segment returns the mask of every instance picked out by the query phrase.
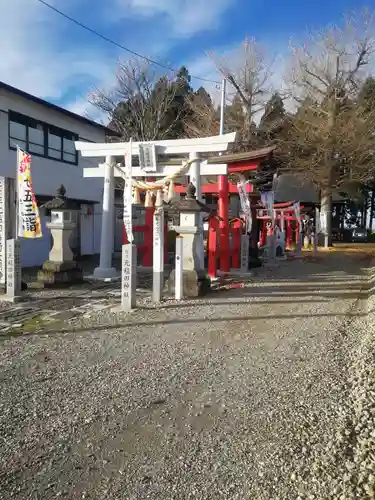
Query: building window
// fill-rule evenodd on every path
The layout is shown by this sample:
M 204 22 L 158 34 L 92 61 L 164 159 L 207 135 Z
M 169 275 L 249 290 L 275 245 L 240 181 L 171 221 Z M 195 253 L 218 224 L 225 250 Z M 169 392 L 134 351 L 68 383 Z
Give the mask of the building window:
M 78 163 L 78 155 L 75 149 L 74 141 L 78 140 L 78 135 L 33 119 L 15 112 L 9 111 L 9 148 L 14 149 L 18 146 L 31 154 L 37 155 L 64 162 L 77 165 Z

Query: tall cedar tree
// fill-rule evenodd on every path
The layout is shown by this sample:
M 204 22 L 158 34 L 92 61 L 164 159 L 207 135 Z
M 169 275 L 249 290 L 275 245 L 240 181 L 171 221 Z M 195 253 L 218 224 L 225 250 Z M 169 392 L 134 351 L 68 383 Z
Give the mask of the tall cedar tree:
M 190 82 L 191 82 L 191 78 L 189 72 L 186 67 L 181 67 L 177 74 L 175 81 L 172 85 L 174 89 L 174 97 L 172 101 L 169 114 L 170 116 L 170 122 L 172 125 L 170 131 L 169 139 L 177 139 L 185 136 L 185 129 L 184 125 L 190 113 L 190 108 L 188 104 L 189 98 L 193 92 Z
M 209 94 L 204 87 L 200 87 L 197 91 L 188 95 L 186 102 L 188 109 L 184 119 L 184 129 L 187 137 L 207 137 L 219 134 L 220 116 L 220 111 L 215 107 Z
M 265 142 L 273 142 L 282 132 L 283 127 L 285 127 L 286 121 L 286 114 L 283 100 L 279 93 L 275 92 L 267 103 L 265 107 L 264 113 L 260 121 L 259 128 L 259 134 Z

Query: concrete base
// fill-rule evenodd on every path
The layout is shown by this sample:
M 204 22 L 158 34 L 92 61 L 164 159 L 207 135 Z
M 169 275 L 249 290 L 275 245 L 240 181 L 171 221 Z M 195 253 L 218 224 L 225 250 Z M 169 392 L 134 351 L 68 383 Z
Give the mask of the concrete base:
M 131 313 L 131 312 L 136 310 L 136 308 L 135 307 L 127 311 L 125 311 L 122 305 L 123 304 L 118 304 L 114 306 L 111 306 L 108 310 L 113 313 Z
M 98 279 L 102 279 L 104 280 L 108 278 L 114 278 L 118 276 L 118 272 L 114 267 L 110 268 L 102 268 L 98 267 L 94 269 L 94 271 L 93 276 Z
M 43 265 L 41 270 L 38 271 L 37 278 L 38 283 L 42 283 L 44 287 L 53 286 L 69 285 L 75 283 L 81 283 L 83 280 L 83 273 L 82 269 L 78 267 L 76 261 L 60 262 L 46 261 Z
M 160 302 L 162 299 L 163 292 L 164 286 L 164 271 L 160 271 L 162 272 L 153 272 L 153 282 L 152 299 L 154 303 Z
M 26 298 L 27 297 L 18 295 L 19 296 L 9 296 L 5 294 L 4 295 L 0 295 L 0 301 L 8 302 L 13 303 L 17 303 L 22 302 L 26 300 Z
M 109 283 L 116 282 L 120 282 L 121 280 L 121 276 L 120 272 L 117 271 L 117 272 L 116 276 L 109 278 L 98 278 L 97 276 L 91 275 L 87 275 L 83 277 L 86 279 L 92 281 L 108 282 Z
M 192 270 L 183 270 L 183 297 L 196 297 L 204 295 L 210 291 L 211 285 L 211 281 L 209 277 L 203 272 L 199 272 Z M 175 289 L 175 270 L 173 270 L 170 275 L 167 284 L 169 293 L 174 295 Z

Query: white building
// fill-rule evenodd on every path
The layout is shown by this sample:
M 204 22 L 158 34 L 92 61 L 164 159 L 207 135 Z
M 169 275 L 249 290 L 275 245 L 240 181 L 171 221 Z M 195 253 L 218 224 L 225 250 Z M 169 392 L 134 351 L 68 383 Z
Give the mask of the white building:
M 82 255 L 91 255 L 100 252 L 100 243 L 103 179 L 83 179 L 83 167 L 95 166 L 95 160 L 82 158 L 75 150 L 74 141 L 104 142 L 107 135 L 115 135 L 115 133 L 102 125 L 0 82 L 0 176 L 15 178 L 17 161 L 16 152 L 17 145 L 31 154 L 33 187 L 39 205 L 55 196 L 57 188 L 62 184 L 66 187 L 66 197 L 79 201 L 82 213 L 78 216 L 78 225 L 74 243 Z M 42 214 L 43 238 L 36 240 L 21 240 L 21 265 L 26 267 L 40 265 L 47 259 L 51 245 L 49 232 L 45 227 L 45 223 L 48 219 L 48 214 Z

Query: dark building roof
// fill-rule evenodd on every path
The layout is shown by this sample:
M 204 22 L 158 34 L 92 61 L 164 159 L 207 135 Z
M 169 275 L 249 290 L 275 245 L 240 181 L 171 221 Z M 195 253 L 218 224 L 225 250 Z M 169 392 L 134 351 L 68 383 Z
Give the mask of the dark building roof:
M 253 160 L 266 158 L 268 156 L 273 153 L 277 146 L 270 146 L 260 149 L 246 152 L 238 153 L 226 154 L 219 156 L 210 157 L 207 163 L 213 163 L 217 164 L 222 163 L 232 163 L 236 162 Z
M 0 90 L 2 89 L 36 103 L 53 110 L 82 123 L 86 124 L 104 131 L 106 135 L 111 136 L 117 137 L 120 135 L 118 133 L 94 121 L 72 112 L 68 110 L 37 97 L 30 94 L 5 83 L 0 81 Z

